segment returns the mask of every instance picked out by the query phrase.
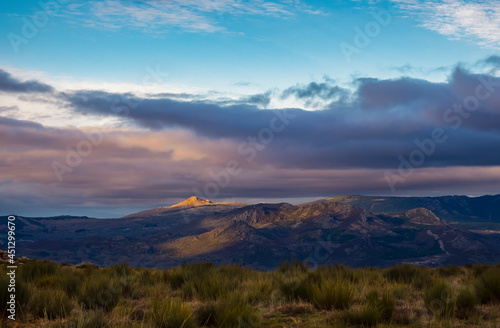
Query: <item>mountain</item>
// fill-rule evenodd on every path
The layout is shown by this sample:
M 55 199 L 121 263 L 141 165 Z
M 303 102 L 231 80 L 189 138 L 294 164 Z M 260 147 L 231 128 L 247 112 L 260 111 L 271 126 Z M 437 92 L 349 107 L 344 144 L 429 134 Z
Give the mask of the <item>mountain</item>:
M 335 197 L 304 204 L 292 205 L 287 203 L 271 204 L 216 203 L 193 197 L 173 206 L 164 206 L 114 219 L 99 219 L 83 217 L 28 218 L 18 217 L 16 221 L 17 250 L 18 256 L 49 259 L 56 261 L 72 263 L 91 262 L 102 265 L 125 261 L 135 266 L 158 267 L 174 266 L 186 262 L 210 261 L 217 264 L 233 262 L 249 265 L 255 268 L 271 269 L 292 258 L 304 261 L 312 266 L 334 262 L 355 266 L 387 266 L 402 262 L 433 266 L 450 264 L 483 263 L 495 263 L 500 261 L 500 241 L 494 235 L 478 234 L 449 223 L 431 209 L 421 206 L 406 208 L 401 205 L 395 210 L 399 200 L 392 200 L 383 206 L 384 199 L 356 198 L 364 196 L 344 196 L 344 198 Z M 391 213 L 382 211 L 378 212 L 359 206 L 353 206 L 347 202 L 361 202 L 365 206 L 390 208 Z M 5 249 L 5 241 L 0 240 L 0 248 Z M 0 230 L 6 230 L 6 226 L 1 226 Z M 421 203 L 409 202 L 415 206 Z
M 328 198 L 330 200 L 347 204 L 378 213 L 395 213 L 404 212 L 416 208 L 425 208 L 433 212 L 442 219 L 455 223 L 459 226 L 470 229 L 483 230 L 489 229 L 494 230 L 500 230 L 500 195 L 490 195 L 478 197 L 456 196 L 426 197 L 389 197 L 349 195 L 347 196 L 339 196 Z
M 153 209 L 143 211 L 125 216 L 122 218 L 142 218 L 163 217 L 182 216 L 183 219 L 189 221 L 191 217 L 202 214 L 206 215 L 210 213 L 218 213 L 249 205 L 246 203 L 235 202 L 231 203 L 227 202 L 222 202 L 214 203 L 208 200 L 204 200 L 194 196 L 193 196 L 177 204 L 170 206 L 163 206 Z

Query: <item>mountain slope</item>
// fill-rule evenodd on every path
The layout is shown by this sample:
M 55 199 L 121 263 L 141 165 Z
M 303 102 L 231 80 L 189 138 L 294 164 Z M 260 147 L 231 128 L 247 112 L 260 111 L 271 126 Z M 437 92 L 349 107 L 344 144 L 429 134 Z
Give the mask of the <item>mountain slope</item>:
M 500 195 L 475 197 L 459 196 L 425 197 L 399 197 L 369 196 L 349 195 L 347 196 L 339 196 L 328 198 L 328 200 L 344 203 L 378 213 L 393 213 L 404 212 L 416 208 L 425 208 L 433 212 L 440 218 L 450 222 L 455 222 L 461 226 L 467 228 L 500 230 Z
M 152 267 L 174 266 L 184 262 L 209 261 L 215 263 L 239 262 L 258 268 L 271 269 L 292 258 L 307 262 L 311 265 L 335 262 L 356 266 L 389 266 L 402 261 L 432 266 L 449 264 L 484 263 L 495 263 L 500 261 L 500 239 L 476 234 L 451 224 L 428 208 L 417 207 L 391 214 L 379 213 L 338 201 L 335 197 L 306 204 L 294 205 L 285 203 L 273 204 L 216 203 L 191 197 L 178 205 L 162 207 L 137 213 L 118 219 L 102 220 L 84 217 L 32 218 L 18 217 L 16 234 L 18 255 L 33 258 L 44 258 L 61 262 L 76 263 L 90 261 L 103 266 L 126 260 L 132 265 Z M 0 240 L 0 248 L 5 249 L 5 241 Z M 360 200 L 366 203 L 375 201 L 366 198 Z M 5 232 L 6 226 L 0 226 L 0 230 Z

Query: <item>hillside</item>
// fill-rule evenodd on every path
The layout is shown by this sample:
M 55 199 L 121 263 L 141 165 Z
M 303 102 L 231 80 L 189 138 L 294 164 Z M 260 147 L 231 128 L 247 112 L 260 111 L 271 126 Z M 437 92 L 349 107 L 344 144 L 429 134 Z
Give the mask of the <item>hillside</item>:
M 425 208 L 433 212 L 442 219 L 451 223 L 455 222 L 460 226 L 471 229 L 485 229 L 500 230 L 500 195 L 490 195 L 478 197 L 456 196 L 428 197 L 403 197 L 369 196 L 350 195 L 346 196 L 339 196 L 328 198 L 330 200 L 347 204 L 374 212 L 379 213 L 395 213 L 404 212 L 416 208 Z
M 129 215 L 118 219 L 97 219 L 84 217 L 27 218 L 17 217 L 18 255 L 30 258 L 39 258 L 70 263 L 92 262 L 101 265 L 125 261 L 135 266 L 158 267 L 174 266 L 186 262 L 209 261 L 218 264 L 232 262 L 249 265 L 255 268 L 271 269 L 292 258 L 309 261 L 311 265 L 335 262 L 357 267 L 372 266 L 388 266 L 402 262 L 433 266 L 451 264 L 484 263 L 495 263 L 500 261 L 500 243 L 495 236 L 477 234 L 449 223 L 435 212 L 427 208 L 419 207 L 392 214 L 379 213 L 337 201 L 337 197 L 306 204 L 294 205 L 284 203 L 274 204 L 215 203 L 195 198 L 190 198 L 176 205 L 161 207 Z M 0 248 L 5 249 L 5 241 L 0 241 Z

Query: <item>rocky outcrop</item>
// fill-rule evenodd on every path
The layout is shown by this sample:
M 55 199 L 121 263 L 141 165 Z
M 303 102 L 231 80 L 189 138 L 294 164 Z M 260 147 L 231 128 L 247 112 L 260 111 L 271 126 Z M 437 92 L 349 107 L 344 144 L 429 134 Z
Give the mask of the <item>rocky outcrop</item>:
M 445 222 L 441 220 L 431 211 L 427 209 L 423 208 L 416 208 L 406 212 L 406 216 L 411 220 L 409 221 L 415 224 L 430 225 L 438 225 L 445 224 Z

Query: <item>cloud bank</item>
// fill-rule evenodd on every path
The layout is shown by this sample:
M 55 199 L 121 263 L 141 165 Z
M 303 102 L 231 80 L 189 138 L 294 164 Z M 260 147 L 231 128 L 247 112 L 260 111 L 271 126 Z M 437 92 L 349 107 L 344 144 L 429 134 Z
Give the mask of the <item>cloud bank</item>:
M 60 92 L 40 81 L 22 81 L 0 70 L 0 90 L 9 96 L 26 97 L 40 93 L 52 98 L 54 103 L 77 115 L 121 120 L 122 126 L 53 127 L 13 118 L 18 111 L 16 107 L 1 107 L 0 114 L 12 113 L 11 118 L 0 116 L 0 208 L 2 213 L 30 207 L 59 207 L 67 209 L 85 209 L 126 204 L 136 206 L 155 206 L 180 200 L 193 194 L 195 190 L 211 194 L 217 199 L 278 198 L 328 196 L 336 194 L 391 194 L 386 177 L 388 171 L 397 173 L 403 160 L 410 163 L 416 150 L 426 154 L 423 162 L 413 166 L 413 173 L 397 183 L 396 194 L 404 195 L 473 194 L 498 193 L 500 178 L 500 79 L 490 74 L 473 73 L 458 66 L 451 73 L 447 82 L 437 83 L 406 77 L 389 80 L 366 78 L 353 80 L 353 91 L 337 85 L 330 79 L 230 101 L 210 101 L 197 97 L 185 96 L 182 100 L 167 93 L 144 98 L 132 95 L 90 90 Z M 298 108 L 279 109 L 267 108 L 271 97 L 304 99 L 323 106 L 322 110 L 308 111 Z M 427 153 L 436 131 L 440 131 L 442 142 L 436 143 L 432 152 Z M 228 166 L 238 165 L 238 174 L 229 174 L 230 181 L 226 183 Z M 206 186 L 215 183 L 219 186 L 216 193 Z
M 70 5 L 65 14 L 76 23 L 95 28 L 116 30 L 124 28 L 135 28 L 147 33 L 162 34 L 173 28 L 189 32 L 202 32 L 211 33 L 228 31 L 224 26 L 224 17 L 228 15 L 240 16 L 245 15 L 270 16 L 278 18 L 286 18 L 294 16 L 298 13 L 323 14 L 320 10 L 315 10 L 300 1 L 282 1 L 210 0 L 183 0 L 157 1 L 151 0 L 130 2 L 114 0 L 81 2 Z
M 411 16 L 415 16 L 421 23 L 423 27 L 453 39 L 464 39 L 476 43 L 481 46 L 485 47 L 498 49 L 500 42 L 500 3 L 494 1 L 490 1 L 438 0 L 429 1 L 415 0 L 391 0 Z

